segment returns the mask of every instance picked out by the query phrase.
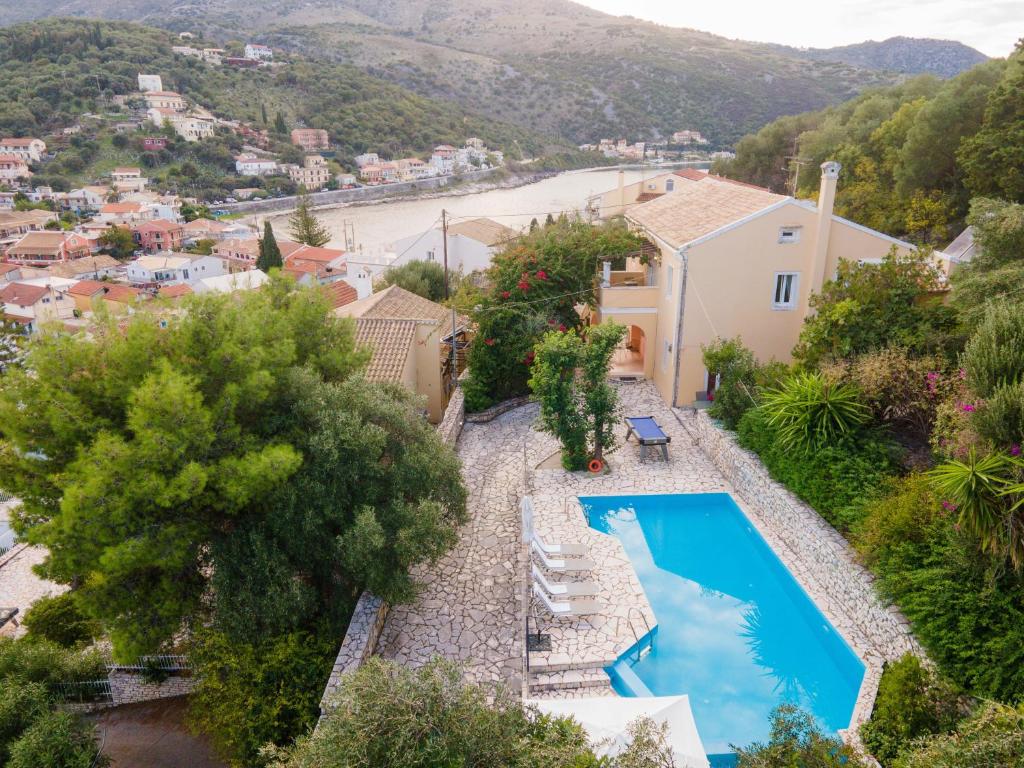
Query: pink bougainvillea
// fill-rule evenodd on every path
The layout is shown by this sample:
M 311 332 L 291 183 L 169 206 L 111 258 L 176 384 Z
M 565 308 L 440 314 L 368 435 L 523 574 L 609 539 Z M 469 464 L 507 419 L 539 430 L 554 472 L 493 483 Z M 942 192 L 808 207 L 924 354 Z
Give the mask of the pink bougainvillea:
M 488 346 L 494 346 L 495 342 L 497 341 L 493 338 L 485 338 L 484 343 Z
M 529 283 L 525 280 L 520 280 L 516 286 L 524 292 L 529 290 Z
M 543 270 L 538 270 L 536 273 L 536 277 L 541 280 L 546 280 L 548 276 L 546 272 Z
M 503 299 L 507 299 L 511 296 L 510 291 L 505 290 L 501 292 L 501 296 Z

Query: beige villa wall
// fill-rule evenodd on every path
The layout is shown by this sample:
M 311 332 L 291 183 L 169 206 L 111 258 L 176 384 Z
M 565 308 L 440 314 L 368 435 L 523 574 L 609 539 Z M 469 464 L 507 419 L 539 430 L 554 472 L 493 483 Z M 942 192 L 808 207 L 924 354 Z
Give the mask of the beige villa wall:
M 740 337 L 761 361 L 776 360 L 789 362 L 803 324 L 805 303 L 811 286 L 817 212 L 800 205 L 788 204 L 688 249 L 687 281 L 677 403 L 690 404 L 706 386 L 701 347 L 718 338 Z M 661 260 L 656 269 L 658 307 L 656 336 L 648 338 L 648 357 L 654 357 L 652 378 L 662 396 L 671 403 L 675 369 L 675 349 L 665 366 L 664 343 L 676 344 L 676 309 L 684 263 L 674 250 L 661 243 Z M 832 219 L 825 279 L 833 278 L 839 259 L 882 259 L 894 244 L 889 240 Z M 797 300 L 794 309 L 772 309 L 775 278 L 777 272 L 799 272 Z M 800 227 L 800 239 L 794 243 L 778 243 L 780 228 Z M 668 267 L 672 266 L 672 287 L 668 289 Z
M 599 208 L 598 215 L 604 218 L 610 218 L 621 214 L 631 205 L 635 203 L 641 193 L 664 193 L 668 191 L 666 185 L 668 180 L 673 179 L 674 188 L 678 189 L 681 184 L 689 183 L 686 179 L 676 176 L 673 172 L 669 172 L 623 186 L 622 188 L 616 187 L 598 196 L 597 203 Z
M 413 377 L 414 384 L 411 388 L 418 394 L 426 398 L 430 423 L 437 424 L 443 419 L 445 405 L 441 383 L 440 338 L 440 326 L 435 324 L 422 323 L 417 326 L 414 351 L 412 356 L 414 368 Z

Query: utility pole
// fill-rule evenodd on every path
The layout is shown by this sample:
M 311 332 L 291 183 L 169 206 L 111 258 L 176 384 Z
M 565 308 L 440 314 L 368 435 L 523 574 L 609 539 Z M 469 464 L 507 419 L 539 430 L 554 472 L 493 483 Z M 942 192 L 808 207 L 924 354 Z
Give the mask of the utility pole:
M 448 223 L 446 210 L 442 208 L 443 255 L 444 265 L 444 299 L 449 302 L 451 310 L 451 384 L 450 393 L 454 393 L 458 378 L 456 339 L 456 326 L 457 320 L 455 307 L 450 301 L 448 254 Z

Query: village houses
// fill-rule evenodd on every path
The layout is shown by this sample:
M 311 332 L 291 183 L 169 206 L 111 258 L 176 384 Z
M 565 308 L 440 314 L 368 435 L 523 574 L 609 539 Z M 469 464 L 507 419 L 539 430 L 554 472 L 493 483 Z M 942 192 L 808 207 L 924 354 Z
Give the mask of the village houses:
M 249 153 L 242 153 L 235 157 L 235 163 L 236 173 L 243 176 L 260 176 L 273 174 L 278 170 L 278 164 L 274 159 L 262 157 Z
M 265 62 L 269 62 L 273 60 L 273 52 L 271 48 L 265 45 L 252 43 L 246 43 L 244 50 L 244 54 L 245 58 Z
M 82 235 L 74 232 L 48 231 L 30 231 L 6 249 L 5 258 L 8 262 L 28 266 L 47 266 L 51 264 L 85 258 L 92 253 L 90 241 Z
M 46 144 L 39 138 L 8 138 L 0 139 L 0 155 L 12 155 L 23 160 L 26 164 L 40 162 L 46 153 Z
M 329 149 L 329 138 L 327 130 L 312 128 L 297 128 L 292 130 L 290 135 L 292 144 L 301 148 L 306 152 L 315 152 Z
M 166 251 L 180 250 L 184 236 L 184 230 L 182 224 L 162 219 L 154 220 L 133 224 L 131 228 L 133 238 L 140 249 L 150 254 Z
M 321 155 L 314 154 L 305 156 L 301 166 L 293 164 L 284 164 L 279 167 L 286 171 L 292 181 L 308 190 L 313 191 L 321 189 L 328 184 L 331 178 L 331 173 L 326 161 Z
M 57 289 L 49 285 L 32 284 L 21 282 L 10 282 L 0 288 L 0 304 L 4 316 L 24 327 L 29 332 L 37 331 L 42 323 L 66 319 L 73 317 L 74 311 L 74 302 L 65 290 Z

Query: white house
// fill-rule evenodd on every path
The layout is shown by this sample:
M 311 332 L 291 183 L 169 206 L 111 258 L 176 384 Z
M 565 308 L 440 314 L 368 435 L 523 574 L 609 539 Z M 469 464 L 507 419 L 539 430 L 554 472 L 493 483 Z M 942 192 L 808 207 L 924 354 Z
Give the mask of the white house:
M 273 50 L 267 46 L 259 44 L 247 43 L 244 54 L 245 58 L 268 62 L 273 60 Z
M 195 293 L 232 293 L 243 290 L 250 290 L 258 288 L 267 282 L 269 278 L 263 271 L 255 269 L 227 274 L 220 276 L 201 279 L 192 286 Z
M 358 168 L 362 168 L 368 165 L 379 165 L 381 161 L 379 155 L 373 151 L 355 156 L 354 160 Z
M 518 235 L 516 231 L 490 219 L 478 218 L 450 225 L 448 229 L 448 265 L 450 270 L 460 271 L 464 274 L 483 270 L 490 266 L 492 257 L 502 244 Z M 390 264 L 391 269 L 413 261 L 423 261 L 444 264 L 444 233 L 438 228 L 395 242 L 390 249 L 398 255 Z
M 236 173 L 245 176 L 259 176 L 273 174 L 277 169 L 277 164 L 275 160 L 267 158 L 262 158 L 253 154 L 244 153 L 235 157 L 235 161 Z
M 204 278 L 212 278 L 227 274 L 228 270 L 224 260 L 216 256 L 182 253 L 175 253 L 161 255 L 150 255 L 142 256 L 128 264 L 127 275 L 129 282 L 137 286 L 163 286 L 185 284 L 192 286 Z
M 148 183 L 148 179 L 142 176 L 141 168 L 137 167 L 116 167 L 111 172 L 111 185 L 117 192 L 144 192 Z
M 0 139 L 0 155 L 13 155 L 28 163 L 39 162 L 46 152 L 46 144 L 41 139 L 28 137 L 22 138 L 6 138 Z
M 163 91 L 162 79 L 160 75 L 149 75 L 140 73 L 138 76 L 138 90 L 144 93 L 150 92 Z

